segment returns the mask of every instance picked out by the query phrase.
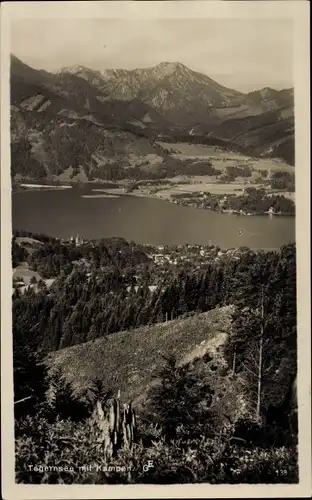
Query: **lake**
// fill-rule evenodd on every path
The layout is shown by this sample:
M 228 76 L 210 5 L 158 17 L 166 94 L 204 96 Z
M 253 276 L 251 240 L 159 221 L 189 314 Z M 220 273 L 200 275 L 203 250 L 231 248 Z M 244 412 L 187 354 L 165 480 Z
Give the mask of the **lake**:
M 244 216 L 218 213 L 174 204 L 160 200 L 125 195 L 109 198 L 90 197 L 93 188 L 102 187 L 94 185 L 61 190 L 43 190 L 17 192 L 12 195 L 12 221 L 14 229 L 22 229 L 57 237 L 67 238 L 78 233 L 82 238 L 89 239 L 120 237 L 137 242 L 155 245 L 166 244 L 211 244 L 226 248 L 245 246 L 252 248 L 277 248 L 284 244 L 295 242 L 295 218 L 286 216 Z

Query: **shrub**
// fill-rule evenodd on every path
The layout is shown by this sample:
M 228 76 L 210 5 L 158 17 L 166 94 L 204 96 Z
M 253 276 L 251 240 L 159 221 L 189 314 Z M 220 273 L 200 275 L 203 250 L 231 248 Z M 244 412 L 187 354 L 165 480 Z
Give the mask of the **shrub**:
M 274 448 L 268 448 L 254 447 L 251 449 L 241 448 L 238 446 L 234 446 L 230 456 L 227 461 L 224 468 L 226 482 L 233 483 L 298 483 L 297 452 L 295 448 L 288 448 L 284 447 Z

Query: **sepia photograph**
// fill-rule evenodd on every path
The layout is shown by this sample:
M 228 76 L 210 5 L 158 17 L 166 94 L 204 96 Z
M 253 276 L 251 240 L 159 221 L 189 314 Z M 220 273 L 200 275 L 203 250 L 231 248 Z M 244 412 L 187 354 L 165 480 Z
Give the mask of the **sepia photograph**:
M 2 326 L 2 349 L 12 373 L 2 376 L 3 384 L 12 384 L 4 409 L 12 427 L 12 474 L 15 485 L 206 485 L 205 496 L 216 485 L 301 485 L 300 442 L 309 440 L 309 421 L 299 432 L 298 395 L 309 415 L 309 327 L 305 318 L 299 331 L 299 292 L 308 290 L 299 284 L 299 279 L 308 279 L 309 261 L 306 268 L 298 255 L 298 224 L 302 223 L 307 247 L 309 238 L 303 212 L 298 212 L 309 200 L 298 190 L 309 183 L 308 145 L 297 138 L 297 23 L 309 13 L 299 5 L 306 2 L 287 2 L 289 15 L 280 6 L 283 2 L 263 2 L 244 11 L 244 2 L 207 2 L 222 5 L 212 16 L 205 2 L 74 2 L 67 14 L 58 1 L 54 12 L 51 4 L 5 5 L 11 17 L 7 34 L 7 154 L 2 146 L 2 193 L 8 201 L 1 215 L 5 219 L 8 265 L 1 264 L 5 272 L 7 327 Z M 298 376 L 300 342 L 306 342 L 307 376 Z

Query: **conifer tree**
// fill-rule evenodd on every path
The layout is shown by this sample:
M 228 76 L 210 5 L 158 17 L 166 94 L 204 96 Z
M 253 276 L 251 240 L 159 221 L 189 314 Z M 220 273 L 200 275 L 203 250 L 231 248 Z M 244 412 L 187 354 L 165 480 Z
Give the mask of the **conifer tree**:
M 181 427 L 181 425 L 186 433 L 190 433 L 194 436 L 198 433 L 202 433 L 202 428 L 207 424 L 208 412 L 203 411 L 201 404 L 205 399 L 206 407 L 211 405 L 213 391 L 207 382 L 202 379 L 201 375 L 187 365 L 183 366 L 178 366 L 174 356 L 170 356 L 165 359 L 165 364 L 159 374 L 161 381 L 160 385 L 153 389 L 151 393 L 150 407 L 154 414 L 157 422 L 163 430 L 164 434 L 168 440 L 176 438 Z

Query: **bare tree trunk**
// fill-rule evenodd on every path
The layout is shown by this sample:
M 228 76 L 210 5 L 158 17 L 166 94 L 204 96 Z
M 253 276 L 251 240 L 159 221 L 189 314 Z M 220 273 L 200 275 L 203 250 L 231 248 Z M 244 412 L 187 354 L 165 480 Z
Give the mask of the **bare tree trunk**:
M 233 357 L 232 371 L 233 375 L 235 374 L 236 364 L 236 352 L 235 350 Z
M 262 284 L 261 291 L 261 328 L 259 346 L 259 355 L 258 378 L 257 401 L 256 414 L 258 420 L 260 417 L 261 403 L 262 379 L 263 348 L 264 326 L 264 295 L 263 286 Z
M 33 395 L 29 396 L 28 396 L 24 398 L 14 402 L 14 404 L 17 404 L 25 401 L 30 399 L 34 397 Z

